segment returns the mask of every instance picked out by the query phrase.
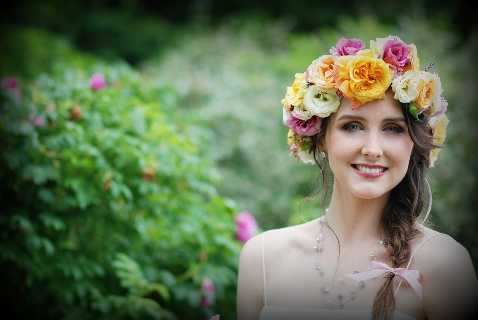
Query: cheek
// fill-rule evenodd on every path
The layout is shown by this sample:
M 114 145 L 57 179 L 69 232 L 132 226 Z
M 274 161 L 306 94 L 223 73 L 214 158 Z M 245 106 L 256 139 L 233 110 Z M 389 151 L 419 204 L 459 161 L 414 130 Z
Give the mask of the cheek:
M 413 148 L 413 142 L 409 138 L 404 140 L 395 142 L 390 144 L 389 153 L 389 157 L 394 163 L 393 165 L 399 170 L 399 174 L 402 179 L 405 175 L 408 169 L 409 164 Z
M 339 166 L 347 165 L 348 163 L 356 160 L 357 156 L 360 152 L 361 144 L 360 140 L 352 137 L 348 137 L 338 132 L 334 132 L 329 136 L 330 138 L 327 149 L 329 162 L 330 167 L 333 172 L 339 169 Z

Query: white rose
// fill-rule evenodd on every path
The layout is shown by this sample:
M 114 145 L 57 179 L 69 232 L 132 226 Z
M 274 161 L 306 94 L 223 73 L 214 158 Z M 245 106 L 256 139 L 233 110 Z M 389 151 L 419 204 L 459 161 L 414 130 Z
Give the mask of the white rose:
M 283 123 L 285 126 L 289 126 L 287 124 L 288 120 L 292 117 L 291 113 L 286 110 L 283 107 Z
M 421 79 L 419 72 L 409 71 L 393 79 L 391 86 L 394 93 L 394 98 L 399 101 L 403 103 L 409 103 L 417 98 L 419 91 L 419 87 Z
M 336 112 L 340 104 L 340 99 L 336 93 L 335 89 L 328 89 L 320 88 L 317 86 L 310 86 L 307 90 L 305 95 L 304 100 L 305 109 L 311 112 L 312 114 L 322 118 L 328 117 L 332 113 Z
M 315 161 L 312 153 L 308 152 L 308 150 L 298 150 L 297 155 L 297 156 L 300 160 L 301 161 L 306 164 L 315 164 Z
M 298 106 L 295 106 L 293 110 L 291 111 L 291 115 L 294 116 L 294 117 L 304 121 L 310 119 L 313 115 L 311 111 L 305 109 L 303 104 Z

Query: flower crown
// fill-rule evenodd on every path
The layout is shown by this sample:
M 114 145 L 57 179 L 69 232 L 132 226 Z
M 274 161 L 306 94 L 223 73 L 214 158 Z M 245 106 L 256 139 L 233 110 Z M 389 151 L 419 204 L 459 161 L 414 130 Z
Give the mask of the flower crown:
M 287 87 L 286 96 L 282 99 L 284 124 L 289 128 L 288 141 L 290 154 L 305 163 L 315 163 L 311 150 L 313 136 L 319 133 L 322 119 L 337 111 L 343 95 L 351 100 L 353 109 L 357 109 L 368 102 L 384 98 L 385 93 L 390 86 L 394 93 L 394 99 L 399 100 L 416 121 L 421 121 L 425 113 L 433 135 L 433 142 L 438 145 L 442 145 L 445 139 L 448 122 L 447 114 L 447 101 L 443 98 L 440 77 L 432 71 L 433 65 L 420 71 L 416 45 L 403 42 L 397 35 L 370 41 L 370 49 L 365 49 L 362 40 L 341 38 L 330 50 L 330 54 L 323 55 L 314 60 L 304 73 L 297 73 L 291 86 Z M 433 148 L 430 153 L 429 167 L 433 167 L 439 152 L 439 148 Z

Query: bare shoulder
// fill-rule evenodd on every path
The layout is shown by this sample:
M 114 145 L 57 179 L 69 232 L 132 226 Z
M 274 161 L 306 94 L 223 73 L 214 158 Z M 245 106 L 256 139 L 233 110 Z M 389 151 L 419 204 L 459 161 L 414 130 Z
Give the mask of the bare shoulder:
M 279 253 L 279 256 L 284 257 L 289 251 L 290 245 L 296 242 L 300 244 L 300 231 L 304 227 L 298 225 L 265 231 L 253 237 L 246 242 L 241 250 L 239 261 L 239 267 L 237 289 L 237 311 L 239 320 L 258 319 L 262 308 L 265 303 L 264 298 L 265 273 L 268 273 L 264 269 L 266 265 L 264 262 L 264 252 L 271 253 Z
M 468 251 L 465 247 L 448 234 L 442 233 L 429 228 L 422 226 L 422 235 L 411 247 L 416 250 L 411 268 L 419 270 L 422 276 L 423 287 L 424 291 L 424 306 L 428 319 L 468 319 L 470 314 L 476 312 L 475 307 L 475 301 L 478 296 L 478 282 L 472 260 Z
M 263 250 L 266 251 L 268 258 L 276 256 L 285 257 L 283 256 L 296 250 L 303 250 L 308 238 L 312 236 L 313 230 L 312 226 L 313 221 L 301 224 L 268 230 L 257 235 L 248 240 L 244 245 L 241 251 L 240 260 L 240 264 L 252 264 L 257 265 L 262 264 L 263 254 Z
M 256 235 L 248 240 L 244 245 L 241 251 L 241 256 L 244 256 L 256 259 L 261 256 L 263 243 L 266 243 L 268 251 L 276 249 L 279 250 L 285 245 L 291 244 L 291 242 L 300 241 L 308 232 L 308 227 L 311 222 L 307 222 L 307 223 L 268 230 Z
M 313 237 L 315 220 L 314 220 L 300 224 L 270 230 L 266 232 L 264 236 L 266 241 L 267 251 L 276 255 L 281 255 L 296 251 L 297 250 L 302 251 L 310 246 L 310 238 Z
M 240 320 L 247 320 L 258 319 L 262 307 L 264 303 L 263 298 L 264 289 L 263 284 L 262 251 L 261 247 L 262 233 L 249 239 L 243 246 L 240 253 L 239 262 L 236 300 L 237 308 L 237 318 Z
M 416 249 L 415 259 L 416 263 L 420 265 L 421 269 L 423 268 L 427 270 L 442 269 L 446 266 L 451 267 L 458 265 L 473 267 L 470 255 L 467 249 L 450 235 L 437 231 L 425 226 L 421 226 L 422 235 L 412 242 L 412 250 Z

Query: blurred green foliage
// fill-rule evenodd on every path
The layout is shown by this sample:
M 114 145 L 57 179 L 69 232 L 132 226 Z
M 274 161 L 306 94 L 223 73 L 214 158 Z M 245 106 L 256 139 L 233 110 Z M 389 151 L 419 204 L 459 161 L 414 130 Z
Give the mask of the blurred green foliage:
M 21 78 L 21 95 L 19 100 L 3 89 L 0 124 L 0 168 L 2 211 L 0 218 L 0 260 L 3 297 L 23 317 L 82 319 L 195 319 L 207 316 L 215 310 L 227 317 L 232 317 L 238 253 L 241 245 L 234 239 L 234 202 L 218 195 L 216 170 L 205 146 L 210 144 L 208 130 L 198 127 L 193 118 L 181 117 L 180 122 L 174 114 L 178 101 L 176 92 L 170 88 L 153 86 L 130 67 L 120 62 L 107 64 L 75 52 L 63 42 L 58 42 L 43 32 L 16 30 L 16 34 L 28 50 L 28 64 L 21 64 L 23 55 L 4 63 L 9 66 L 16 66 L 19 74 L 31 75 L 38 73 L 32 80 Z M 206 277 L 213 279 L 216 288 L 217 302 L 208 308 L 201 307 L 201 281 Z M 96 71 L 105 75 L 108 87 L 97 91 L 90 89 L 89 78 Z

